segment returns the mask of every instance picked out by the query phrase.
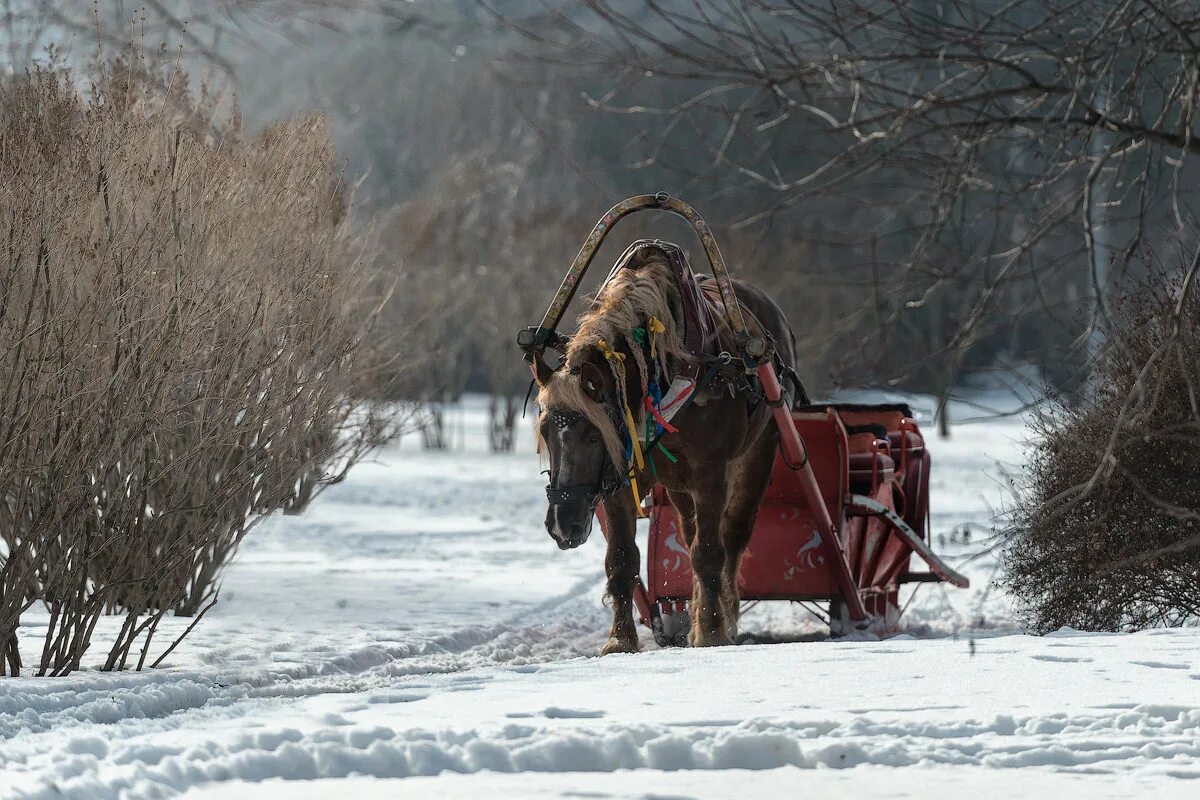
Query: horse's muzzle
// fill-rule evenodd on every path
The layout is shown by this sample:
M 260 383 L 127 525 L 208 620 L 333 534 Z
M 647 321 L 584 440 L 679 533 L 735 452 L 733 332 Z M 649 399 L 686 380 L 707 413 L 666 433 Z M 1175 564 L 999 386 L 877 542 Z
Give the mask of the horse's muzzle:
M 585 543 L 590 535 L 593 522 L 594 509 L 585 503 L 573 502 L 572 503 L 552 504 L 548 507 L 546 518 L 546 529 L 561 550 L 573 549 Z

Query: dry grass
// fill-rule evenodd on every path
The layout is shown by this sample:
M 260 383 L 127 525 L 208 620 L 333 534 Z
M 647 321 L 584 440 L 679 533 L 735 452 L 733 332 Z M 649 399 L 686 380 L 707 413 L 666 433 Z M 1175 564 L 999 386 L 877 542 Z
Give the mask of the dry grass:
M 44 72 L 0 83 L 0 516 L 0 674 L 22 668 L 15 633 L 22 612 L 44 602 L 51 616 L 36 673 L 63 674 L 78 667 L 100 615 L 117 609 L 127 618 L 105 661 L 108 669 L 148 663 L 155 626 L 166 613 L 202 614 L 215 597 L 218 574 L 253 525 L 276 508 L 295 510 L 389 434 L 389 413 L 383 404 L 361 405 L 370 361 L 360 347 L 373 317 L 359 239 L 350 231 L 335 152 L 319 116 L 284 122 L 245 142 L 234 118 L 226 124 L 178 92 L 169 104 L 145 90 L 120 63 L 84 98 L 66 73 Z M 200 108 L 187 119 L 170 109 Z

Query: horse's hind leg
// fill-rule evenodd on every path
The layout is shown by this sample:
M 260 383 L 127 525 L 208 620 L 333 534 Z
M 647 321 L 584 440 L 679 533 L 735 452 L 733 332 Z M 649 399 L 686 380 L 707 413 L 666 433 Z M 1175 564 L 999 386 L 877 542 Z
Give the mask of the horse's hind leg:
M 721 523 L 723 503 L 726 495 L 724 475 L 707 482 L 708 485 L 694 487 L 691 494 L 695 510 L 695 533 L 691 546 L 693 577 L 693 598 L 691 607 L 692 629 L 689 640 L 693 646 L 714 646 L 732 644 L 732 639 L 727 632 L 725 606 L 722 597 L 725 551 L 721 535 Z
M 612 603 L 613 620 L 609 638 L 601 650 L 601 655 L 622 652 L 638 652 L 638 638 L 633 615 L 633 593 L 639 569 L 639 554 L 635 539 L 636 525 L 636 513 L 627 491 L 605 502 L 607 549 L 605 562 L 607 581 L 607 591 Z
M 722 598 L 724 605 L 727 634 L 731 639 L 736 638 L 740 606 L 738 579 L 741 558 L 751 537 L 761 500 L 770 481 L 778 438 L 765 432 L 747 453 L 730 463 L 728 468 L 727 491 L 721 531 L 725 557 L 722 585 Z

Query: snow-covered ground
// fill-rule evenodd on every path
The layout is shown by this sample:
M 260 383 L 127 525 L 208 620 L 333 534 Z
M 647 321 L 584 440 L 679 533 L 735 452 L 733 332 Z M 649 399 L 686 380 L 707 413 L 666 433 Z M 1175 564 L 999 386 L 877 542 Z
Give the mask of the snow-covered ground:
M 227 577 L 220 603 L 168 661 L 169 666 L 141 674 L 84 671 L 64 679 L 0 679 L 0 797 L 376 798 L 721 797 L 1014 797 L 1196 797 L 1200 789 L 1200 630 L 1098 636 L 1067 631 L 1041 638 L 1023 635 L 1002 592 L 989 587 L 996 561 L 983 547 L 994 513 L 1004 503 L 1006 478 L 1020 468 L 1024 430 L 1018 417 L 959 427 L 950 442 L 934 441 L 934 536 L 974 580 L 969 592 L 921 585 L 905 614 L 908 633 L 885 641 L 810 641 L 822 626 L 799 607 L 765 603 L 747 614 L 742 628 L 787 643 L 702 650 L 657 650 L 646 634 L 641 655 L 595 658 L 607 630 L 599 536 L 577 551 L 559 552 L 542 528 L 543 480 L 527 439 L 512 456 L 492 456 L 483 449 L 482 406 L 474 401 L 460 417 L 463 430 L 454 452 L 431 454 L 405 440 L 322 497 L 305 517 L 277 519 L 253 533 Z M 30 617 L 28 650 L 32 651 L 39 621 Z

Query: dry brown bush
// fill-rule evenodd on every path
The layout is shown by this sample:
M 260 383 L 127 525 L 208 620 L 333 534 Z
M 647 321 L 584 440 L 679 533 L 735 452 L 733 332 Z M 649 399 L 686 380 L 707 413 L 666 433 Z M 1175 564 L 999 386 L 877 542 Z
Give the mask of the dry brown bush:
M 554 288 L 593 221 L 568 203 L 545 204 L 526 183 L 538 152 L 534 141 L 524 141 L 518 158 L 507 160 L 485 152 L 466 153 L 451 166 L 438 174 L 418 197 L 396 208 L 384 231 L 389 251 L 399 252 L 408 268 L 400 277 L 387 313 L 403 320 L 421 319 L 420 336 L 432 358 L 396 387 L 403 395 L 437 403 L 456 399 L 469 387 L 491 394 L 489 443 L 492 451 L 505 452 L 514 447 L 516 422 L 531 377 L 515 350 L 515 329 L 530 322 Z M 445 448 L 445 423 L 437 406 L 431 405 L 423 430 L 427 448 Z
M 1120 630 L 1185 624 L 1200 617 L 1200 475 L 1196 455 L 1200 432 L 1200 305 L 1193 266 L 1186 280 L 1169 281 L 1161 276 L 1129 298 L 1120 309 L 1118 333 L 1096 362 L 1090 398 L 1059 406 L 1040 417 L 1025 490 L 1019 495 L 1011 537 L 1005 553 L 1006 585 L 1022 606 L 1027 622 L 1038 632 L 1065 626 L 1088 630 Z
M 108 669 L 146 665 L 156 627 L 166 613 L 202 614 L 214 600 L 219 573 L 250 528 L 275 509 L 297 510 L 393 430 L 392 409 L 381 402 L 365 402 L 372 360 L 361 346 L 375 313 L 361 239 L 349 225 L 337 158 L 322 120 L 316 116 L 282 122 L 246 142 L 236 124 L 216 121 L 209 102 L 191 102 L 181 91 L 167 104 L 120 63 L 84 98 L 70 75 L 47 70 L 0 83 L 0 463 L 0 674 L 22 668 L 15 634 L 22 613 L 40 601 L 50 613 L 36 674 L 62 674 L 78 667 L 102 613 L 120 609 L 126 620 L 104 663 Z

